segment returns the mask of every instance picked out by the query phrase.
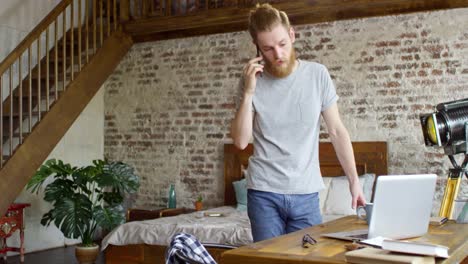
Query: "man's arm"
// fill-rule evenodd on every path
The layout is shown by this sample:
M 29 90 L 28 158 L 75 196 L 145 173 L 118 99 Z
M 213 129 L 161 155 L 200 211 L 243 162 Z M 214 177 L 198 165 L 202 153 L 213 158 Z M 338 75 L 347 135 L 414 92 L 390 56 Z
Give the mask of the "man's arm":
M 253 111 L 252 102 L 256 84 L 256 74 L 263 71 L 263 65 L 259 64 L 259 62 L 263 57 L 258 57 L 249 61 L 247 65 L 246 64 L 243 70 L 244 78 L 243 96 L 241 101 L 240 106 L 231 124 L 231 135 L 235 146 L 240 149 L 245 149 L 247 146 L 252 136 L 253 116 L 254 116 Z
M 231 124 L 231 135 L 233 139 L 233 142 L 236 147 L 240 149 L 245 149 L 249 142 L 252 135 L 253 118 L 253 114 L 252 103 L 253 94 L 244 94 L 243 98 L 242 98 L 240 106 Z
M 354 209 L 358 205 L 365 205 L 366 202 L 359 181 L 356 168 L 353 150 L 348 132 L 341 121 L 337 105 L 335 102 L 334 104 L 326 109 L 322 114 L 328 130 L 330 138 L 338 158 L 349 181 L 351 196 L 352 194 L 352 208 Z

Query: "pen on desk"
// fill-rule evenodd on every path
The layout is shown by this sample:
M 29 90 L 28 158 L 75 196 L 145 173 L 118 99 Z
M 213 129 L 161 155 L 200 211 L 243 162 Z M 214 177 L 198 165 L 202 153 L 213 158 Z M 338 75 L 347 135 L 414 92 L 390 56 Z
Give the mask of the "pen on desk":
M 317 242 L 317 240 L 316 240 L 308 234 L 305 234 L 302 239 L 302 247 L 305 248 L 309 248 L 309 246 L 315 245 Z

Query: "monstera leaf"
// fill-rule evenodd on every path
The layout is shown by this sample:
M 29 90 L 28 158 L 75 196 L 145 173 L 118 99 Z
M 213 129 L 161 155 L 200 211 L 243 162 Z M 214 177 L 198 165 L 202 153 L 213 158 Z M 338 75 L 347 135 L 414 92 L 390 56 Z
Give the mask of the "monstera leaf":
M 68 179 L 56 179 L 56 180 L 48 185 L 45 189 L 44 200 L 50 202 L 55 203 L 53 202 L 60 201 L 67 197 L 71 199 L 73 197 L 75 190 L 73 181 L 72 181 Z
M 64 164 L 62 160 L 50 159 L 44 163 L 36 173 L 27 184 L 27 189 L 33 193 L 37 194 L 40 188 L 48 177 L 53 175 L 56 178 L 65 178 L 73 173 L 77 169 L 69 164 Z
M 132 193 L 136 191 L 139 187 L 139 178 L 134 172 L 133 167 L 121 162 L 113 162 L 108 164 L 104 165 L 102 174 L 97 177 L 96 180 L 101 187 L 110 187 L 120 193 Z
M 56 203 L 54 208 L 50 216 L 51 221 L 53 219 L 55 225 L 61 230 L 65 237 L 70 238 L 80 238 L 82 234 L 83 230 L 89 229 L 93 217 L 92 208 L 92 203 L 85 195 L 81 194 L 75 194 L 72 198 L 66 197 Z
M 125 221 L 125 219 L 123 215 L 123 207 L 120 205 L 113 207 L 104 207 L 98 206 L 93 209 L 96 221 L 99 226 L 107 230 L 110 230 L 117 226 L 121 224 Z

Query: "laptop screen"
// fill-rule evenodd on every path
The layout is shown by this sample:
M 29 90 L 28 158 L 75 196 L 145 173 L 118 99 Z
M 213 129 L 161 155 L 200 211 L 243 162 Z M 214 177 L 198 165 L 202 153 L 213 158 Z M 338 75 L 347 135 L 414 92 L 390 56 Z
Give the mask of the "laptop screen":
M 420 174 L 416 175 L 396 175 L 378 176 L 374 199 L 374 205 L 372 211 L 371 221 L 369 225 L 369 238 L 373 238 L 379 236 L 396 239 L 415 237 L 422 236 L 427 232 L 432 208 L 437 176 L 433 174 Z

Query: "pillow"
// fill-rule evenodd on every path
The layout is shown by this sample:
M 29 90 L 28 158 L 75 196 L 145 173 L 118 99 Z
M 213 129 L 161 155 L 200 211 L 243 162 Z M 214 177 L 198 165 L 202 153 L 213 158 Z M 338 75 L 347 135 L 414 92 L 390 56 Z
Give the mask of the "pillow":
M 320 208 L 322 212 L 323 212 L 326 199 L 327 198 L 330 185 L 331 181 L 333 177 L 322 177 L 324 184 L 325 188 L 319 192 L 319 198 Z
M 247 183 L 245 178 L 239 181 L 236 181 L 232 183 L 234 188 L 236 197 L 237 205 L 237 210 L 242 211 L 246 211 L 247 209 Z
M 349 191 L 349 187 L 348 180 L 346 176 L 341 176 L 339 177 L 333 177 L 331 181 L 324 207 L 323 214 L 326 215 L 349 215 L 356 214 L 355 209 L 351 209 L 351 195 Z M 359 177 L 360 182 L 366 201 L 370 201 L 372 193 L 372 189 L 375 177 L 375 174 L 365 174 Z
M 376 175 L 374 174 L 363 174 L 365 175 L 361 175 L 360 178 L 359 178 L 362 183 L 364 196 L 365 196 L 366 201 L 369 202 L 371 201 L 373 191 L 374 183 L 376 179 Z

